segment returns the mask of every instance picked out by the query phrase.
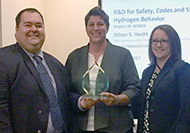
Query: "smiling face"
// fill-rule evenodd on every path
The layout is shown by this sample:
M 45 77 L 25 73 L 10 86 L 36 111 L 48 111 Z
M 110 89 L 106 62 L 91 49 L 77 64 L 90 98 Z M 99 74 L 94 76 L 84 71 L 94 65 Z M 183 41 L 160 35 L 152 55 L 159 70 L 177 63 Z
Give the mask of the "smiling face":
M 36 12 L 31 12 L 25 11 L 21 16 L 21 20 L 18 26 L 16 26 L 16 31 L 15 36 L 18 43 L 27 51 L 31 53 L 35 54 L 39 52 L 44 42 L 45 38 L 45 30 L 43 22 L 41 16 Z
M 105 23 L 101 17 L 99 16 L 90 16 L 90 17 L 87 24 L 86 29 L 88 37 L 89 35 L 90 41 L 91 43 L 95 44 L 100 43 L 106 40 L 106 35 L 108 31 Z
M 158 62 L 159 61 L 166 61 L 171 55 L 171 49 L 170 44 L 168 38 L 168 36 L 165 31 L 161 30 L 162 29 L 158 29 L 153 33 L 152 40 L 152 51 L 155 56 L 156 56 Z M 155 44 L 155 39 L 158 42 L 156 43 Z

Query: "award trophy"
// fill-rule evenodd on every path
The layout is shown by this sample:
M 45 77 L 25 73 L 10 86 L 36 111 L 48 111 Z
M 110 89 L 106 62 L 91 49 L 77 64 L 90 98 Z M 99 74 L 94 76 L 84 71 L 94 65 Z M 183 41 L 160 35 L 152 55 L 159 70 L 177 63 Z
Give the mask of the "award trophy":
M 101 95 L 99 95 L 103 92 L 106 92 L 108 90 L 109 86 L 109 81 L 108 76 L 103 69 L 99 66 L 97 62 L 96 62 L 83 74 L 82 81 L 82 88 L 86 94 L 82 96 L 85 98 L 90 98 L 97 99 L 101 98 Z M 91 87 L 89 75 L 90 71 L 96 66 L 98 69 L 98 73 L 96 78 L 94 82 L 95 84 L 95 90 L 94 94 L 90 91 L 91 89 Z

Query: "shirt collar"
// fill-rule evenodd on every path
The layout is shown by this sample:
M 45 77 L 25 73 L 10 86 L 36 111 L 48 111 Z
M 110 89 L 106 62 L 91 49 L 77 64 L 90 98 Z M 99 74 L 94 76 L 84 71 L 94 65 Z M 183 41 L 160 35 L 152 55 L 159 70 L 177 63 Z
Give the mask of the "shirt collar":
M 24 49 L 21 45 L 20 46 L 31 59 L 33 59 L 33 56 L 36 55 L 40 56 L 43 60 L 44 58 L 43 51 L 40 49 L 39 53 L 35 54 L 33 54 Z

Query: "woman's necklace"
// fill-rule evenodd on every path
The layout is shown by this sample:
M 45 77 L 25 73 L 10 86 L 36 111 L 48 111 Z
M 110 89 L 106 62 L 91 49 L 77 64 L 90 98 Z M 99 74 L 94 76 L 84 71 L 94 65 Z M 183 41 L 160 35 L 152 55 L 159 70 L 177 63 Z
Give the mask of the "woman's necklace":
M 161 67 L 157 64 L 156 65 L 161 72 Z

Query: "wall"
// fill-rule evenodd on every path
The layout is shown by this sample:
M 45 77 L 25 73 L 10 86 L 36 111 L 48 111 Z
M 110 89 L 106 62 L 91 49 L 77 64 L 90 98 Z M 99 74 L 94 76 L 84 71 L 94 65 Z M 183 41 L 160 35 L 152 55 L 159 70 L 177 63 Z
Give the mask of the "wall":
M 22 9 L 28 7 L 34 7 L 38 9 L 43 15 L 45 19 L 46 40 L 44 45 L 43 50 L 53 55 L 57 58 L 64 64 L 67 57 L 70 52 L 76 48 L 80 47 L 88 42 L 88 39 L 85 31 L 84 18 L 88 11 L 93 7 L 98 5 L 98 0 L 42 0 L 1 0 L 2 12 L 2 46 L 6 46 L 10 44 L 15 43 L 15 36 L 14 38 L 15 30 L 15 18 L 18 12 Z
M 56 56 L 60 61 L 65 62 L 66 59 L 69 53 L 76 48 L 80 47 L 85 44 L 87 44 L 88 40 L 85 29 L 84 18 L 88 11 L 93 7 L 97 5 L 98 5 L 98 0 L 47 0 L 47 7 L 51 7 L 46 10 L 47 25 L 46 28 L 47 37 L 46 40 L 45 50 Z
M 2 25 L 1 22 L 2 24 L 1 19 L 1 11 L 2 7 L 1 6 L 1 0 L 0 1 L 0 47 L 2 47 Z

